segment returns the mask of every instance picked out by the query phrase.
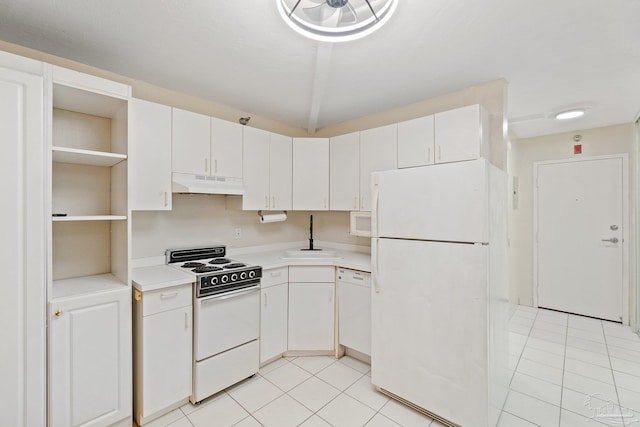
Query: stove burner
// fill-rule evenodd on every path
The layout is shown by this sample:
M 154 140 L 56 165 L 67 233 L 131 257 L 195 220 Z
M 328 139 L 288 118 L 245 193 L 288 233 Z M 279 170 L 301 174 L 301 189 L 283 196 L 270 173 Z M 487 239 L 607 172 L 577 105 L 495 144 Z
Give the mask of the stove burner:
M 214 266 L 200 266 L 192 270 L 195 273 L 204 273 L 217 271 L 222 270 L 222 268 Z
M 229 264 L 222 267 L 226 269 L 231 269 L 245 267 L 246 265 L 247 264 L 239 263 L 233 263 Z
M 205 266 L 205 264 L 200 262 L 187 262 L 180 267 L 185 268 L 190 268 L 201 267 Z
M 215 258 L 210 261 L 209 260 L 209 264 L 226 264 L 232 261 L 226 258 Z

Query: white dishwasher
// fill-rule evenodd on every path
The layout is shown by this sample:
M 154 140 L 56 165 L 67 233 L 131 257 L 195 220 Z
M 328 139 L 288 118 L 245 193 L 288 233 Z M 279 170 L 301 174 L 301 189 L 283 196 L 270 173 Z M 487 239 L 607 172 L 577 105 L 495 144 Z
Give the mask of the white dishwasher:
M 371 352 L 371 277 L 370 273 L 347 269 L 339 267 L 337 276 L 338 294 L 338 300 L 339 344 L 369 356 Z

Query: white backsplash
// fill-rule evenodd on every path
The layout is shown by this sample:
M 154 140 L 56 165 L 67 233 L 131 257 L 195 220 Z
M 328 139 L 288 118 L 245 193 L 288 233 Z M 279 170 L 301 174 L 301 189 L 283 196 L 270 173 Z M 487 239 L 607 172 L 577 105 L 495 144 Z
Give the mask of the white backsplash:
M 314 214 L 314 239 L 361 246 L 370 246 L 370 239 L 349 236 L 349 212 L 297 212 L 289 211 L 287 220 L 283 222 L 261 224 L 256 211 L 244 211 L 227 208 L 226 196 L 216 195 L 173 194 L 173 211 L 135 211 L 132 216 L 132 259 L 163 256 L 166 249 L 171 248 L 205 245 L 216 243 L 223 244 L 230 248 L 272 244 L 307 240 L 309 231 L 309 214 Z M 241 228 L 241 239 L 234 238 L 236 228 Z

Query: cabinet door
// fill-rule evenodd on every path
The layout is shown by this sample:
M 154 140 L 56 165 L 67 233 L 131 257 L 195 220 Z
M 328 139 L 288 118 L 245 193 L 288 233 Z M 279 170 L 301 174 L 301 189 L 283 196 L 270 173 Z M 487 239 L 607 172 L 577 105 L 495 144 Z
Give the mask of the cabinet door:
M 435 121 L 436 163 L 442 163 L 476 159 L 486 154 L 488 130 L 488 115 L 480 105 L 476 104 L 435 114 Z
M 287 351 L 287 320 L 288 298 L 288 283 L 272 286 L 261 290 L 261 312 L 260 335 L 260 364 Z
M 231 122 L 215 118 L 211 118 L 211 175 L 241 178 L 242 174 L 243 136 L 243 126 L 238 123 Z
M 50 399 L 49 414 L 51 427 L 88 426 L 105 426 L 131 416 L 132 411 L 131 404 L 131 298 L 129 288 L 121 290 L 56 301 L 50 303 L 50 334 L 49 349 Z
M 190 396 L 192 392 L 192 307 L 188 306 L 144 317 L 143 321 L 142 348 L 143 358 L 142 362 L 144 399 L 142 418 L 151 415 Z
M 396 169 L 397 165 L 397 124 L 367 130 L 360 132 L 360 210 L 369 211 L 372 209 L 371 202 L 372 198 L 371 191 L 371 173 L 374 172 Z
M 289 350 L 334 350 L 334 283 L 314 283 L 290 282 L 289 287 L 288 347 Z
M 349 211 L 358 210 L 359 206 L 359 196 L 360 192 L 359 183 L 359 142 L 360 134 L 357 132 L 330 138 L 330 141 L 330 210 L 342 210 Z
M 329 182 L 329 140 L 326 138 L 293 138 L 293 210 L 328 210 Z
M 288 210 L 292 209 L 292 138 L 286 136 L 270 133 L 270 155 L 269 159 L 270 167 L 270 185 L 271 209 L 278 210 Z
M 129 102 L 129 118 L 128 122 L 129 138 L 130 205 L 132 210 L 171 210 L 171 145 L 172 107 L 132 98 Z
M 0 413 L 0 426 L 37 426 L 46 425 L 46 355 L 45 270 L 46 262 L 44 183 L 44 118 L 43 77 L 2 67 L 33 69 L 42 73 L 43 63 L 0 52 L 0 139 L 3 153 L 0 157 L 0 174 L 4 183 L 0 198 L 0 235 L 3 241 L 0 251 L 0 263 L 3 273 L 2 296 L 0 300 L 0 321 L 3 326 L 0 356 L 0 399 L 4 407 Z
M 243 130 L 243 179 L 245 191 L 242 199 L 244 210 L 260 210 L 269 208 L 269 133 L 260 129 L 245 127 Z
M 172 171 L 182 173 L 205 175 L 210 175 L 210 117 L 192 112 L 174 108 L 173 112 L 172 145 Z
M 434 116 L 432 115 L 398 123 L 398 168 L 405 168 L 429 165 L 434 163 Z

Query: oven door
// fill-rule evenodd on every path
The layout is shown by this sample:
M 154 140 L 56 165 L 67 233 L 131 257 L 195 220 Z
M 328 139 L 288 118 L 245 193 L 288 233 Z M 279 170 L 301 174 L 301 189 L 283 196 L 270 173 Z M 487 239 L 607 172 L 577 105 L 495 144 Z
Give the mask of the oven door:
M 212 356 L 218 354 L 259 338 L 260 288 L 256 287 L 251 288 L 220 295 L 195 299 L 194 343 L 195 357 L 196 361 L 200 361 Z

